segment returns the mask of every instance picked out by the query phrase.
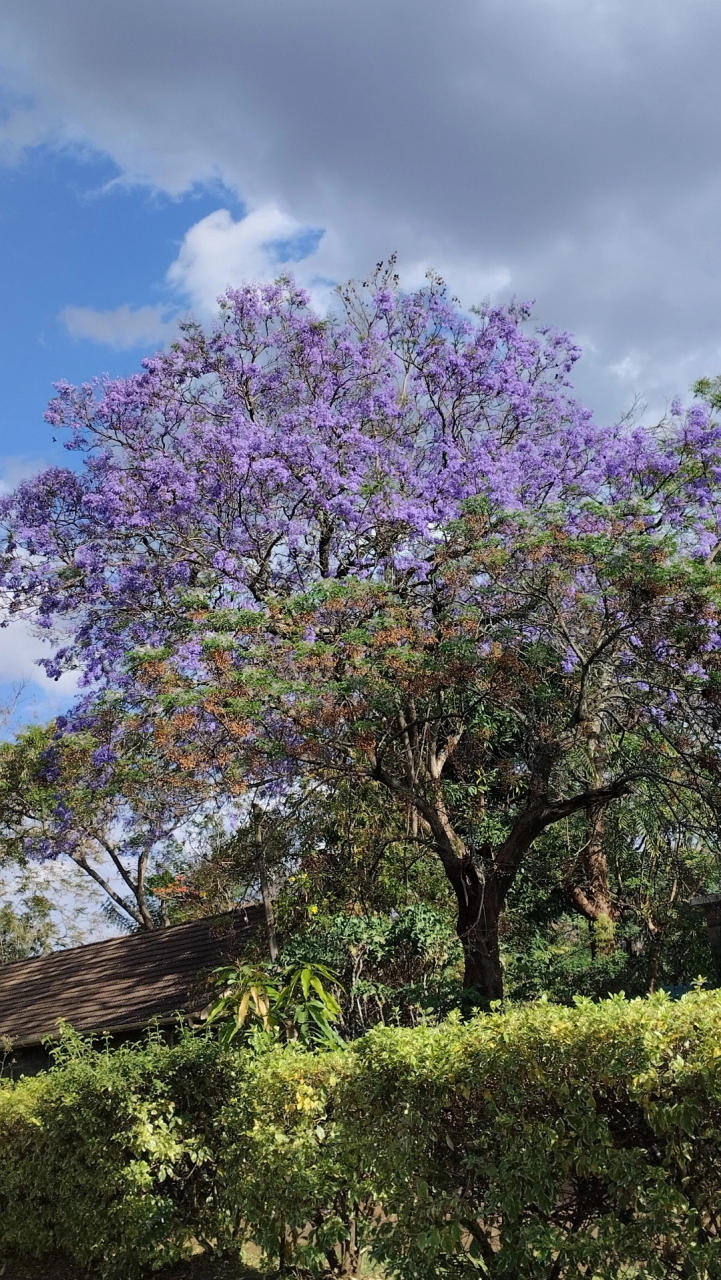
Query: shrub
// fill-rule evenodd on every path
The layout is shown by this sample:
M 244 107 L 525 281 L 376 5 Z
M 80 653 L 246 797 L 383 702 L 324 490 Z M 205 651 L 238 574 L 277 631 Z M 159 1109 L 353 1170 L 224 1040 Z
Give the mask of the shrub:
M 35 1257 L 60 1249 L 82 1267 L 98 1268 L 103 1276 L 135 1276 L 146 1262 L 164 1263 L 181 1257 L 191 1233 L 202 1234 L 206 1219 L 214 1226 L 212 1210 L 212 1142 L 214 1122 L 232 1091 L 231 1063 L 224 1060 L 211 1040 L 187 1037 L 173 1050 L 152 1037 L 143 1047 L 101 1053 L 74 1036 L 60 1046 L 57 1065 L 47 1073 L 0 1085 L 0 1240 L 12 1252 Z
M 309 929 L 297 930 L 283 946 L 282 959 L 287 962 L 313 961 L 327 966 L 340 976 L 344 1035 L 351 1040 L 379 1022 L 387 1024 L 414 1025 L 428 1016 L 443 1017 L 465 997 L 470 1007 L 476 993 L 461 991 L 463 968 L 462 947 L 446 913 L 422 903 L 414 903 L 389 914 L 333 915 L 318 918 Z
M 0 1088 L 0 1236 L 7 1250 L 40 1256 L 58 1248 L 82 1265 L 119 1280 L 182 1255 L 192 1237 L 221 1252 L 239 1251 L 246 1239 L 261 1245 L 271 1263 L 317 1271 L 355 1269 L 364 1251 L 406 1280 L 486 1275 L 498 1280 L 560 1280 L 581 1275 L 600 1280 L 682 1277 L 711 1280 L 721 1276 L 717 1222 L 721 1164 L 721 993 L 693 992 L 674 1004 L 663 995 L 630 1002 L 620 998 L 568 1008 L 544 1003 L 431 1028 L 377 1028 L 344 1052 L 310 1053 L 293 1044 L 262 1054 L 222 1047 L 209 1038 L 187 1036 L 173 1049 L 155 1042 L 109 1054 L 72 1044 L 52 1072 Z

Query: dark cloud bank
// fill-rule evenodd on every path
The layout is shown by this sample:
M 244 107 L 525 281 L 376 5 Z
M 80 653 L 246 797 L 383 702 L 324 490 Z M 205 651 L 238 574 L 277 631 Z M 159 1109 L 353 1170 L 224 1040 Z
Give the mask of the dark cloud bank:
M 36 141 L 88 146 L 111 155 L 129 180 L 147 182 L 174 194 L 218 176 L 253 207 L 272 200 L 307 225 L 326 228 L 332 270 L 357 273 L 395 247 L 405 264 L 436 263 L 446 272 L 465 303 L 486 290 L 536 297 L 539 318 L 573 329 L 589 351 L 579 382 L 602 413 L 618 412 L 639 390 L 655 406 L 701 373 L 721 371 L 721 7 L 716 0 L 387 0 L 68 0 L 5 0 L 1 25 L 9 114 L 5 129 L 9 155 Z

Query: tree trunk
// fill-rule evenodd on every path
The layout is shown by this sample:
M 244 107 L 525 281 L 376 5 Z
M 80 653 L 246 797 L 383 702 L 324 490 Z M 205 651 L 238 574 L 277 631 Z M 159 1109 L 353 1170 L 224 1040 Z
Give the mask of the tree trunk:
M 458 904 L 457 932 L 463 947 L 465 961 L 464 986 L 476 988 L 487 1002 L 503 999 L 503 977 L 499 951 L 499 919 L 509 890 L 525 857 L 536 839 L 547 827 L 584 809 L 596 816 L 606 803 L 628 793 L 629 785 L 624 778 L 569 798 L 548 800 L 546 771 L 533 779 L 526 808 L 521 812 L 503 843 L 494 850 L 487 846 L 484 851 L 487 870 L 480 874 L 464 841 L 455 831 L 441 792 L 437 792 L 434 804 L 425 796 L 414 796 L 414 805 L 435 847 Z M 603 822 L 591 833 L 597 837 L 594 850 L 599 887 L 608 880 L 602 844 Z M 392 792 L 400 789 L 376 762 L 373 775 L 374 780 L 383 783 Z
M 483 881 L 472 861 L 468 858 L 459 862 L 456 868 L 446 867 L 446 873 L 453 887 L 458 905 L 457 932 L 464 951 L 464 987 L 477 989 L 486 1001 L 503 999 L 503 976 L 499 950 L 499 919 L 503 904 L 496 877 L 492 875 Z
M 608 866 L 604 845 L 606 822 L 605 809 L 590 810 L 588 816 L 590 834 L 586 848 L 565 874 L 569 894 L 574 904 L 590 923 L 605 917 L 612 922 L 616 919 L 618 911 L 610 890 Z

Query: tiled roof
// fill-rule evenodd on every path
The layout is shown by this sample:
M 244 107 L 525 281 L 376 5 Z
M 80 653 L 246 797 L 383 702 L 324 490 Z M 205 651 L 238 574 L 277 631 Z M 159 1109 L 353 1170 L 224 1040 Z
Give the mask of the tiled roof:
M 171 1021 L 178 1012 L 191 1013 L 206 1003 L 198 975 L 241 954 L 253 929 L 263 920 L 263 909 L 251 907 L 222 916 L 101 941 L 0 967 L 0 1039 L 18 1048 L 39 1043 L 45 1036 L 57 1034 L 59 1019 L 67 1020 L 78 1031 L 108 1031 L 141 1026 L 153 1020 Z

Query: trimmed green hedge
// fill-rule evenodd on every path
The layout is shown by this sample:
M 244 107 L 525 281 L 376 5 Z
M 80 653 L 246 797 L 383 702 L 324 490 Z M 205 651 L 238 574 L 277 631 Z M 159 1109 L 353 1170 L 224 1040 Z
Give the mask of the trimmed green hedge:
M 508 1280 L 645 1277 L 721 1278 L 721 993 L 696 992 L 673 1004 L 664 995 L 636 1001 L 616 999 L 569 1009 L 545 1003 L 430 1029 L 377 1029 L 344 1052 L 312 1054 L 291 1047 L 260 1055 L 223 1049 L 210 1039 L 189 1036 L 173 1049 L 157 1043 L 104 1055 L 78 1043 L 50 1073 L 0 1087 L 0 1239 L 4 1252 L 40 1256 L 57 1250 L 107 1278 L 130 1278 L 183 1255 L 192 1237 L 220 1251 L 239 1251 L 245 1239 L 260 1245 L 272 1266 L 353 1270 L 362 1252 L 385 1264 L 389 1273 L 411 1278 L 487 1276 Z

